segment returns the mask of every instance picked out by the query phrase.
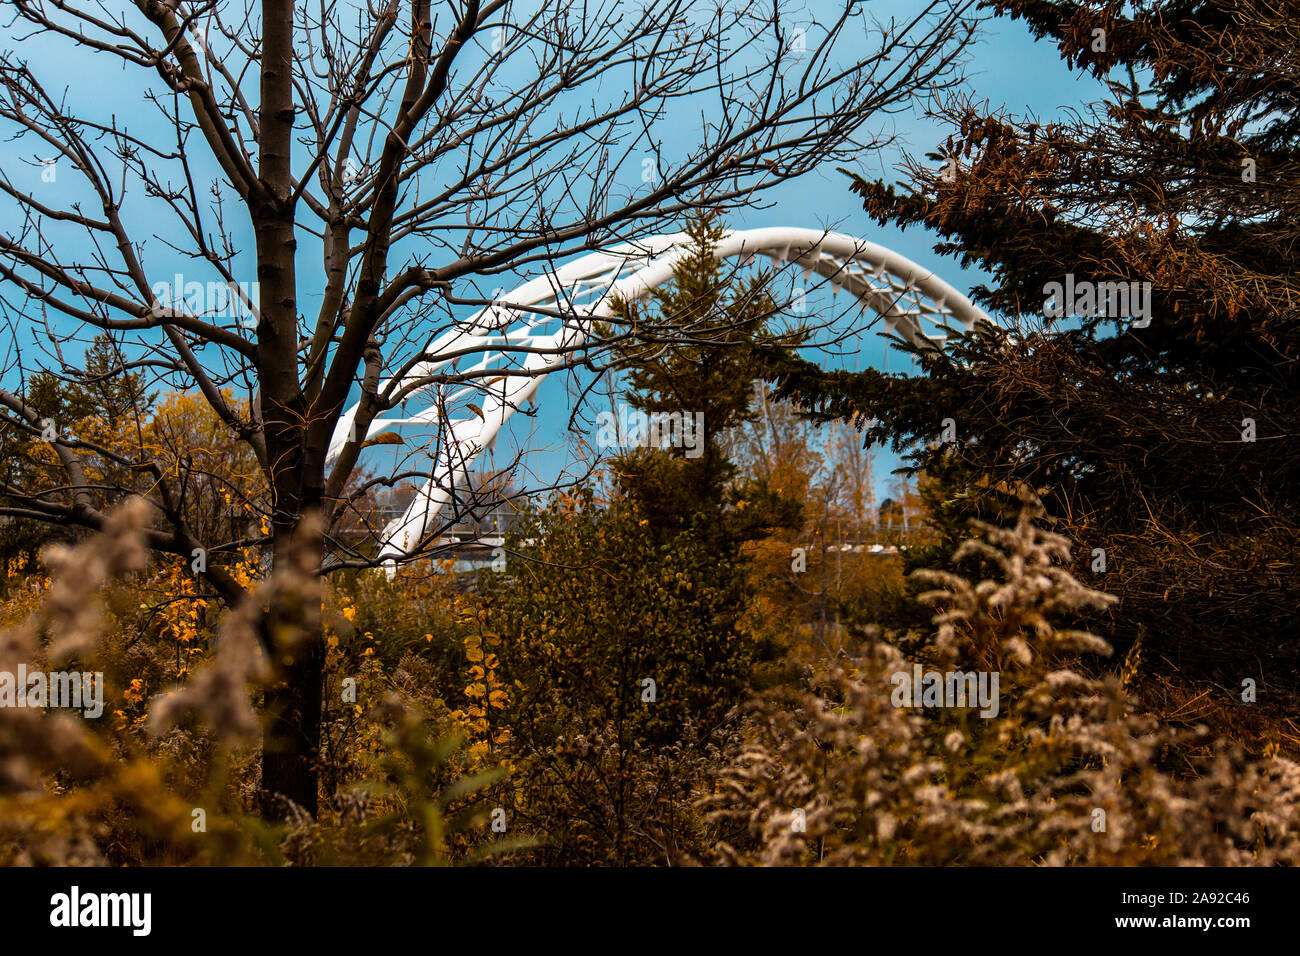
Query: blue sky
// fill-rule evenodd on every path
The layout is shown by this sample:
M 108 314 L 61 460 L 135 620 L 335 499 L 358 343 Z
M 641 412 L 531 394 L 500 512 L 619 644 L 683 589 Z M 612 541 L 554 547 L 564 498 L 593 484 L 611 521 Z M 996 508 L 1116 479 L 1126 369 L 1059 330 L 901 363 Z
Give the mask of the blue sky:
M 1104 90 L 1097 80 L 1066 67 L 1052 44 L 1034 41 L 1023 23 L 1000 19 L 985 21 L 966 68 L 970 89 L 978 99 L 1017 114 L 1032 114 L 1043 120 L 1100 98 Z M 850 192 L 848 178 L 831 165 L 798 179 L 787 182 L 764 194 L 765 207 L 731 219 L 728 225 L 737 229 L 784 225 L 824 228 L 853 235 L 893 249 L 934 272 L 966 293 L 986 277 L 978 270 L 962 269 L 955 259 L 938 256 L 933 250 L 936 237 L 929 231 L 878 225 L 864 213 L 860 199 Z M 857 168 L 864 176 L 896 181 L 899 177 L 896 166 L 903 151 L 923 156 L 943 140 L 938 127 L 921 114 L 899 113 L 884 119 L 898 136 L 895 146 L 864 158 Z M 847 368 L 875 367 L 898 372 L 906 367 L 906 357 L 888 348 L 884 338 L 873 333 L 860 339 L 857 352 L 836 358 L 822 357 L 824 364 Z M 887 496 L 899 458 L 888 449 L 877 449 L 875 480 L 877 499 Z M 563 421 L 549 408 L 534 428 L 534 435 L 545 443 L 559 443 Z M 914 15 L 919 4 L 905 0 L 873 3 L 872 10 L 881 19 Z M 545 408 L 547 396 L 563 392 L 559 382 L 544 384 L 540 402 Z M 815 18 L 820 10 L 835 8 L 833 3 L 810 2 L 809 15 Z M 550 468 L 538 465 L 544 475 Z
M 977 98 L 1016 113 L 1031 112 L 1043 120 L 1100 97 L 1098 83 L 1066 69 L 1052 46 L 1032 41 L 1023 25 L 1005 20 L 986 21 L 968 55 L 969 86 Z M 872 223 L 850 191 L 848 179 L 831 166 L 776 187 L 763 195 L 765 208 L 751 210 L 728 221 L 734 229 L 781 225 L 831 229 L 864 238 L 902 253 L 965 291 L 982 278 L 933 253 L 934 237 L 922 230 L 901 231 Z M 102 118 L 111 113 L 141 136 L 166 136 L 169 131 L 159 125 L 156 110 L 144 101 L 133 68 L 125 71 L 115 58 L 67 48 L 67 43 L 40 38 L 16 44 L 12 36 L 0 40 L 0 46 L 29 55 L 38 74 L 57 92 L 66 82 L 71 103 Z M 542 413 L 531 423 L 516 419 L 514 441 L 539 442 L 551 451 L 541 453 L 530 464 L 546 480 L 561 466 L 566 413 L 563 382 L 547 381 L 539 396 Z M 857 168 L 867 176 L 896 180 L 895 166 L 903 149 L 919 154 L 932 150 L 940 139 L 939 131 L 921 116 L 903 113 L 881 118 L 885 130 L 899 137 L 894 147 L 863 157 Z M 874 366 L 898 371 L 904 357 L 889 353 L 880 337 L 871 334 L 858 343 L 857 350 L 839 359 L 825 358 L 826 363 L 851 368 Z M 39 172 L 21 161 L 32 157 L 34 145 L 30 139 L 20 143 L 0 142 L 0 167 L 14 180 L 39 178 Z M 913 17 L 920 6 L 915 0 L 877 0 L 870 5 L 871 15 L 880 20 Z M 668 148 L 687 148 L 692 126 L 683 124 L 660 131 Z M 877 469 L 877 493 L 883 496 L 895 458 L 881 451 Z M 807 4 L 803 15 L 812 22 L 829 17 L 837 4 L 816 0 Z M 319 267 L 304 261 L 304 303 L 309 308 L 313 298 L 310 271 Z M 73 174 L 66 172 L 58 188 L 64 199 L 79 192 Z M 51 62 L 72 63 L 72 69 L 50 70 Z M 128 208 L 128 224 L 147 234 L 144 224 L 131 221 Z M 11 206 L 0 204 L 0 218 L 7 219 Z M 30 349 L 30 329 L 24 347 Z

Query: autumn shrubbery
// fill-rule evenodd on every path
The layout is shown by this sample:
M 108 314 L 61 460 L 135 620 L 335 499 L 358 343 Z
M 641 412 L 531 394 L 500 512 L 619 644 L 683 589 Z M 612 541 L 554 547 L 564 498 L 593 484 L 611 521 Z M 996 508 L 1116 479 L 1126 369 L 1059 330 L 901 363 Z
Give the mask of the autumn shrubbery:
M 508 544 L 516 551 L 505 574 L 484 576 L 488 673 L 500 682 L 484 706 L 503 731 L 501 753 L 510 754 L 512 811 L 521 824 L 551 839 L 536 855 L 545 862 L 644 864 L 672 862 L 706 837 L 693 803 L 713 764 L 711 754 L 725 737 L 734 709 L 745 700 L 762 647 L 745 620 L 747 593 L 743 572 L 684 532 L 661 539 L 647 532 L 648 520 L 626 500 L 602 508 L 590 493 L 557 499 L 548 510 L 527 517 Z
M 1298 862 L 1300 767 L 1280 755 L 1248 756 L 1236 743 L 1144 713 L 1131 691 L 1133 661 L 1109 661 L 1106 641 L 1074 626 L 1081 615 L 1108 602 L 1066 571 L 1070 548 L 1031 501 L 1011 529 L 983 525 L 958 553 L 994 569 L 981 581 L 938 570 L 920 574 L 935 621 L 925 636 L 862 630 L 853 649 L 756 696 L 752 678 L 759 651 L 718 568 L 701 562 L 688 535 L 663 544 L 643 534 L 635 511 L 582 496 L 559 501 L 523 522 L 507 574 L 485 573 L 478 596 L 444 575 L 354 579 L 355 593 L 321 584 L 306 565 L 257 584 L 251 600 L 200 629 L 196 652 L 177 664 L 174 645 L 126 613 L 154 574 L 137 539 L 147 511 L 134 504 L 118 512 L 104 534 L 48 555 L 49 581 L 10 593 L 0 667 L 102 669 L 111 701 L 102 720 L 0 707 L 0 861 L 9 864 L 417 864 L 521 861 L 552 864 L 1165 864 L 1262 865 Z M 257 751 L 264 743 L 260 688 L 271 680 L 255 622 L 271 588 L 298 597 L 305 619 L 321 607 L 330 644 L 321 814 L 313 820 L 298 807 L 269 818 L 257 801 Z M 1000 714 L 986 721 L 971 708 L 908 709 L 892 705 L 890 675 L 911 668 L 898 646 L 913 648 L 927 668 L 1000 672 Z M 298 640 L 291 619 L 269 634 L 277 643 Z
M 890 642 L 870 639 L 859 654 L 823 673 L 807 692 L 767 695 L 748 718 L 747 737 L 706 802 L 715 824 L 732 826 L 735 837 L 719 846 L 714 859 L 739 864 L 1228 865 L 1295 864 L 1300 858 L 1300 765 L 1283 758 L 1250 759 L 1232 742 L 1211 739 L 1205 727 L 1185 732 L 1139 712 L 1123 687 L 1124 670 L 1100 675 L 1086 663 L 1111 651 L 1104 639 L 1069 627 L 1068 618 L 1114 600 L 1079 584 L 1062 566 L 1069 558 L 1068 541 L 1035 525 L 1042 512 L 1035 502 L 1023 510 L 1014 530 L 984 525 L 955 557 L 979 556 L 998 570 L 991 578 L 974 582 L 952 573 L 922 570 L 923 600 L 937 609 L 927 663 L 945 670 L 1000 671 L 1002 707 L 997 719 L 982 720 L 973 708 L 917 710 L 892 706 L 891 675 L 912 667 Z
M 72 548 L 61 546 L 45 553 L 51 576 L 11 584 L 0 648 L 0 669 L 14 671 L 20 662 L 35 670 L 75 664 L 77 670 L 103 673 L 107 705 L 101 721 L 25 708 L 0 707 L 0 864 L 411 864 L 467 859 L 511 844 L 498 840 L 485 850 L 481 821 L 489 811 L 483 795 L 502 773 L 469 749 L 459 716 L 436 694 L 442 672 L 436 656 L 422 657 L 393 640 L 386 655 L 376 654 L 373 633 L 356 634 L 349 621 L 350 599 L 323 598 L 321 581 L 303 561 L 289 571 L 257 582 L 245 603 L 208 621 L 200 615 L 181 656 L 175 635 L 155 627 L 160 606 L 141 602 L 171 570 L 147 564 L 142 537 L 150 509 L 139 499 L 118 510 L 105 531 Z M 294 805 L 268 816 L 258 801 L 258 749 L 266 744 L 261 689 L 278 677 L 267 666 L 262 640 L 290 648 L 323 610 L 330 635 L 332 700 L 341 701 L 342 674 L 356 683 L 347 696 L 356 704 L 330 706 L 322 763 L 327 767 L 325 811 L 315 821 Z M 274 597 L 289 598 L 300 614 L 264 627 L 261 610 Z

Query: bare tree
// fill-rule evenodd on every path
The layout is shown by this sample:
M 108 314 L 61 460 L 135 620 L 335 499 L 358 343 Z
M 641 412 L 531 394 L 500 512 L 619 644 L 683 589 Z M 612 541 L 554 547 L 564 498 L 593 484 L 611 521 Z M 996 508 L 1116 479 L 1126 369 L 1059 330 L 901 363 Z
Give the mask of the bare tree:
M 12 0 L 9 51 L 0 60 L 0 119 L 10 136 L 35 147 L 27 162 L 0 175 L 7 210 L 0 245 L 0 306 L 11 334 L 0 398 L 7 430 L 48 447 L 59 469 L 11 469 L 1 489 L 0 515 L 87 528 L 103 527 L 105 511 L 128 493 L 144 491 L 157 510 L 151 546 L 181 556 L 255 546 L 281 565 L 305 516 L 320 512 L 322 566 L 371 563 L 375 553 L 355 545 L 355 502 L 378 487 L 414 477 L 401 471 L 358 482 L 357 468 L 371 423 L 419 390 L 487 379 L 461 361 L 423 370 L 429 343 L 463 323 L 465 307 L 488 307 L 502 275 L 537 274 L 562 257 L 658 231 L 691 210 L 753 204 L 764 188 L 883 143 L 865 124 L 950 82 L 969 28 L 959 0 L 930 3 L 909 22 L 873 24 L 854 0 L 820 22 L 792 17 L 777 0 L 513 3 L 507 0 L 316 2 Z M 92 335 L 108 342 L 117 361 L 98 365 L 95 376 L 143 375 L 145 385 L 200 394 L 231 435 L 255 458 L 264 492 L 238 491 L 266 517 L 263 533 L 233 525 L 229 541 L 202 540 L 189 517 L 189 461 L 182 447 L 162 455 L 124 415 L 113 443 L 66 432 L 24 389 L 27 372 L 44 368 L 77 385 L 89 374 L 77 364 Z M 270 690 L 262 786 L 315 812 L 323 655 L 320 636 L 291 651 L 276 646 L 268 626 L 264 645 L 280 678 Z M 113 103 L 82 106 L 84 87 L 55 88 L 45 76 L 107 58 L 115 65 Z M 238 582 L 214 559 L 201 573 L 225 602 L 241 598 Z M 590 341 L 564 365 L 597 369 L 608 342 Z M 330 446 L 343 409 L 359 400 L 356 420 L 341 450 Z M 520 361 L 507 374 L 534 375 Z M 331 533 L 350 519 L 348 537 Z

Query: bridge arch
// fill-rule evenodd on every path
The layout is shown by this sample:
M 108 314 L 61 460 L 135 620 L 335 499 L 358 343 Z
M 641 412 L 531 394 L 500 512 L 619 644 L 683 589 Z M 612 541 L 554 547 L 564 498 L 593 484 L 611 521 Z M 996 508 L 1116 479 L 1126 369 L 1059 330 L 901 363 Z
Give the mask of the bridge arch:
M 483 405 L 447 422 L 428 476 L 403 514 L 384 527 L 379 557 L 389 563 L 415 552 L 444 507 L 466 483 L 470 467 L 479 454 L 493 446 L 502 427 L 524 402 L 533 402 L 544 378 L 582 351 L 593 323 L 612 316 L 611 301 L 639 299 L 672 277 L 674 264 L 691 243 L 686 233 L 660 235 L 593 253 L 527 281 L 427 345 L 401 375 L 380 384 L 379 394 L 411 392 L 400 404 L 425 406 L 403 417 L 376 418 L 367 431 L 368 439 L 401 425 L 437 426 L 445 411 L 476 397 Z M 963 294 L 925 268 L 887 248 L 852 236 L 807 228 L 775 227 L 726 232 L 714 251 L 719 260 L 738 258 L 743 264 L 761 255 L 780 265 L 791 263 L 826 280 L 834 292 L 845 291 L 882 317 L 888 327 L 913 343 L 941 341 L 956 323 L 968 330 L 989 317 Z M 343 414 L 330 444 L 329 459 L 335 460 L 352 434 L 357 405 Z M 472 366 L 457 370 L 458 383 L 421 384 L 465 357 L 480 356 Z

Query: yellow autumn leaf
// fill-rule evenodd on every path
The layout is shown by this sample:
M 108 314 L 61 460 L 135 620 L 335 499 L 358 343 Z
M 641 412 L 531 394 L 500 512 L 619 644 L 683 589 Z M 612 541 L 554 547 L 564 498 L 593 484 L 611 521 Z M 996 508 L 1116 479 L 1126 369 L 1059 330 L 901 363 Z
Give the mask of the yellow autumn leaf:
M 383 432 L 363 442 L 361 448 L 366 448 L 374 446 L 404 444 L 404 438 L 400 435 L 394 432 Z

